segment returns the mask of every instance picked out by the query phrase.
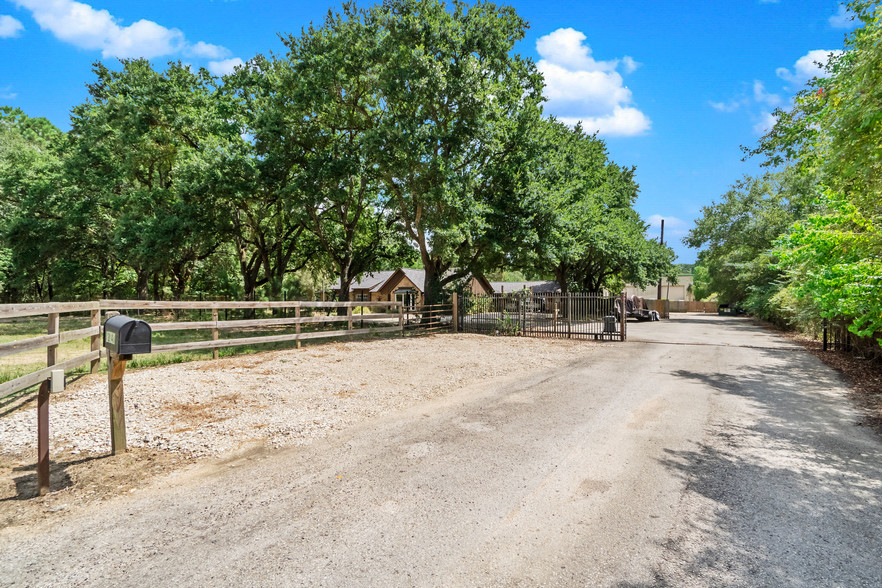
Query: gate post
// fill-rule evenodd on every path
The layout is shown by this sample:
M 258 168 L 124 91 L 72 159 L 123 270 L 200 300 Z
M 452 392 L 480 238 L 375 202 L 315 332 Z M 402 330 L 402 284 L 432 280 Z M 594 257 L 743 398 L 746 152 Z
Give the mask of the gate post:
M 452 331 L 454 334 L 458 332 L 458 293 L 454 292 L 452 295 Z
M 572 326 L 572 316 L 573 312 L 572 297 L 572 293 L 568 291 L 567 298 L 567 338 L 571 338 Z
M 623 342 L 627 340 L 626 327 L 626 317 L 625 294 L 624 290 L 620 295 L 620 338 Z

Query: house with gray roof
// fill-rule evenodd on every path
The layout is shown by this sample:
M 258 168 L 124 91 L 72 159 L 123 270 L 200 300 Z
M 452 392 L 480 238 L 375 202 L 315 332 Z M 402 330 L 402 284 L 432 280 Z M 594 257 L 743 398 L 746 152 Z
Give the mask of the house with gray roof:
M 422 304 L 425 290 L 425 269 L 400 268 L 393 271 L 382 271 L 366 274 L 359 280 L 351 285 L 349 300 L 354 301 L 401 301 L 408 309 Z M 473 277 L 469 281 L 469 288 L 476 293 L 483 293 L 492 289 L 488 281 L 482 277 Z M 340 286 L 339 282 L 331 289 L 339 293 Z

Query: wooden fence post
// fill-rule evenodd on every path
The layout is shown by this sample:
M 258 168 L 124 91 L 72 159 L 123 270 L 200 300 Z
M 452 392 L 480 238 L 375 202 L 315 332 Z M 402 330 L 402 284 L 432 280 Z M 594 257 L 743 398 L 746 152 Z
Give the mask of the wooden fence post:
M 347 317 L 347 329 L 350 331 L 354 330 L 353 329 L 353 310 L 351 306 L 346 307 Z M 351 337 L 350 335 L 350 339 L 351 341 Z
M 46 494 L 50 491 L 50 469 L 49 446 L 49 380 L 44 380 L 40 386 L 38 394 L 38 456 L 37 473 L 39 493 L 40 497 Z
M 454 334 L 458 332 L 458 294 L 454 292 L 452 296 L 452 331 Z
M 217 308 L 212 308 L 212 320 L 214 323 L 214 327 L 212 331 L 212 341 L 219 341 L 219 331 L 217 327 L 217 324 L 219 320 L 219 312 Z M 219 347 L 212 347 L 212 355 L 214 360 L 219 359 Z
M 59 313 L 48 313 L 47 335 L 58 335 L 60 322 Z M 57 363 L 57 355 L 58 345 L 57 342 L 54 344 L 47 345 L 47 367 L 51 367 Z
M 91 310 L 91 326 L 99 328 L 98 333 L 92 335 L 90 341 L 90 351 L 100 351 L 101 336 L 100 334 L 100 308 Z M 100 353 L 98 358 L 91 361 L 90 368 L 90 374 L 98 374 L 100 363 Z
M 127 361 L 131 356 L 118 354 L 110 352 L 108 356 L 108 384 L 110 411 L 111 437 L 112 454 L 123 453 L 127 451 L 124 401 L 124 392 L 123 379 Z
M 399 328 L 403 333 L 405 324 L 404 309 L 404 302 L 398 302 L 399 320 Z
M 295 333 L 297 337 L 296 342 L 296 348 L 299 349 L 301 348 L 301 343 L 300 338 L 301 332 L 301 325 L 298 321 L 295 326 Z M 295 318 L 299 320 L 301 317 L 301 309 L 299 303 L 295 308 Z

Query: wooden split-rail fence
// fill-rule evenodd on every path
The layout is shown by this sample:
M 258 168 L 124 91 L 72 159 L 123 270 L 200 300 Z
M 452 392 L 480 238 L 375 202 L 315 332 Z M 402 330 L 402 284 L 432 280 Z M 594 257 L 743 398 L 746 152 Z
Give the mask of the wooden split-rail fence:
M 453 305 L 437 305 L 433 307 L 406 309 L 400 301 L 379 302 L 273 301 L 187 301 L 163 302 L 120 300 L 102 300 L 93 302 L 45 303 L 0 305 L 0 320 L 45 316 L 47 326 L 45 335 L 0 344 L 0 357 L 46 348 L 46 367 L 0 384 L 0 399 L 38 384 L 49 378 L 53 370 L 72 370 L 89 363 L 91 373 L 97 373 L 101 358 L 107 355 L 101 347 L 102 313 L 113 311 L 136 311 L 159 312 L 190 310 L 210 311 L 212 319 L 184 322 L 150 322 L 152 332 L 196 330 L 211 330 L 211 339 L 152 345 L 153 353 L 211 349 L 216 359 L 219 348 L 293 341 L 299 347 L 302 340 L 345 337 L 419 330 L 429 332 L 447 329 L 456 322 L 443 315 L 449 312 Z M 233 329 L 288 327 L 294 326 L 294 333 L 228 338 L 220 338 L 220 332 Z M 221 311 L 256 310 L 260 309 L 295 315 L 269 318 L 221 320 Z M 86 338 L 90 341 L 88 352 L 59 361 L 59 346 L 65 343 Z M 90 315 L 90 327 L 61 331 L 60 315 L 72 313 Z M 382 308 L 388 311 L 380 313 L 354 314 L 353 309 Z M 332 329 L 304 330 L 307 325 L 312 327 L 331 326 Z M 346 309 L 346 315 L 336 315 L 338 308 Z M 345 322 L 345 329 L 332 327 Z M 324 309 L 328 314 L 313 314 Z

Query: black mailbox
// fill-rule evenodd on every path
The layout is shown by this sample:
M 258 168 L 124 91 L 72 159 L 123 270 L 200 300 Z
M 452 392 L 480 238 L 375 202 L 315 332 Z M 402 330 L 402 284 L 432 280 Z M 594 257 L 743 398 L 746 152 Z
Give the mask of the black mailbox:
M 123 315 L 117 315 L 106 320 L 104 324 L 104 330 L 103 345 L 109 351 L 120 355 L 143 354 L 151 353 L 151 342 L 152 330 L 149 323 Z

